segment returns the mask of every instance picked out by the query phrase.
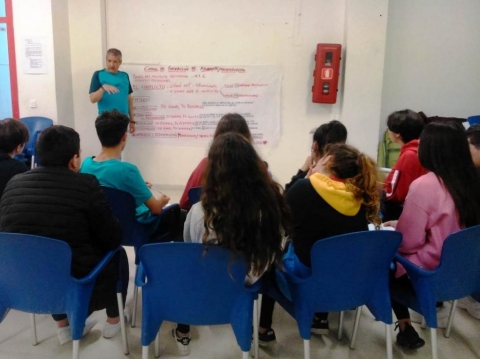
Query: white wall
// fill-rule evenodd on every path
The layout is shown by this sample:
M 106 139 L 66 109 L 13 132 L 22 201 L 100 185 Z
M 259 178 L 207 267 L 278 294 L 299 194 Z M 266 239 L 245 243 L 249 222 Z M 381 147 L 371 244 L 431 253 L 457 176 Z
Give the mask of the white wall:
M 53 32 L 51 0 L 12 0 L 13 9 L 15 44 L 17 68 L 17 76 L 19 96 L 19 105 L 20 117 L 33 116 L 43 116 L 51 118 L 55 121 L 57 120 L 57 109 L 55 83 L 55 70 L 53 40 Z M 23 74 L 24 46 L 23 41 L 25 37 L 31 36 L 41 36 L 45 37 L 47 44 L 48 74 Z M 36 98 L 38 106 L 37 108 L 30 108 L 28 102 Z
M 56 118 L 68 125 L 71 119 L 66 116 L 73 106 L 75 128 L 81 135 L 84 156 L 97 154 L 100 148 L 94 127 L 97 107 L 89 102 L 88 90 L 93 71 L 102 68 L 106 47 L 119 47 L 124 53 L 124 62 L 142 63 L 271 64 L 282 66 L 284 75 L 281 104 L 282 136 L 278 147 L 260 150 L 280 183 L 285 183 L 303 162 L 310 150 L 311 130 L 336 117 L 346 124 L 349 131 L 349 142 L 375 157 L 377 136 L 380 120 L 380 99 L 388 2 L 384 0 L 263 0 L 227 0 L 220 2 L 213 0 L 196 1 L 190 0 L 141 0 L 133 10 L 131 0 L 68 0 L 68 8 L 58 0 L 14 0 L 16 16 L 16 39 L 18 56 L 22 35 L 44 35 L 55 44 L 55 56 L 58 63 L 57 78 L 52 71 L 47 75 L 22 75 L 19 70 L 19 82 L 22 117 L 32 112 Z M 147 180 L 166 185 L 184 185 L 191 171 L 206 153 L 208 148 L 197 148 L 159 145 L 155 142 L 136 140 L 129 143 L 125 158 L 137 164 Z M 318 42 L 342 43 L 345 51 L 343 66 L 346 76 L 341 79 L 342 86 L 337 105 L 321 105 L 310 102 L 315 49 Z M 34 94 L 40 104 L 35 112 L 26 106 Z M 372 64 L 368 79 L 365 82 L 365 67 Z M 50 64 L 54 66 L 53 48 L 49 48 Z M 70 47 L 70 69 L 67 62 Z M 71 87 L 67 76 L 71 71 Z
M 384 0 L 350 0 L 346 1 L 312 0 L 286 1 L 282 0 L 246 1 L 227 0 L 220 2 L 213 0 L 196 1 L 188 0 L 145 0 L 134 11 L 135 16 L 124 16 L 132 10 L 131 0 L 107 0 L 107 42 L 109 47 L 119 47 L 123 52 L 123 61 L 128 63 L 153 63 L 186 64 L 197 63 L 226 65 L 271 64 L 282 66 L 284 76 L 282 87 L 282 135 L 278 147 L 260 149 L 273 174 L 284 184 L 303 162 L 310 150 L 312 129 L 341 115 L 349 130 L 349 141 L 361 147 L 366 152 L 375 157 L 376 147 L 370 143 L 376 143 L 380 114 L 380 99 L 383 70 L 387 9 L 388 2 Z M 137 163 L 145 176 L 153 181 L 168 184 L 184 184 L 192 170 L 208 149 L 160 145 L 150 140 L 134 139 L 129 145 L 126 158 Z M 347 57 L 345 86 L 347 91 L 343 106 L 312 104 L 311 99 L 312 75 L 316 45 L 320 42 L 342 43 L 346 48 Z M 377 65 L 371 69 L 372 77 L 369 83 L 364 82 L 364 60 Z M 374 52 L 364 47 L 369 45 L 374 46 Z
M 383 94 L 382 99 L 382 134 L 386 127 L 386 117 L 393 111 L 408 108 L 417 111 L 423 111 L 428 115 L 463 117 L 480 114 L 480 71 L 478 71 L 478 58 L 480 58 L 480 28 L 477 23 L 480 16 L 480 2 L 476 0 L 460 0 L 456 1 L 444 0 L 390 0 L 389 11 Z
M 94 155 L 98 153 L 101 147 L 95 131 L 94 122 L 97 115 L 97 106 L 89 102 L 89 88 L 93 71 L 103 68 L 103 60 L 105 51 L 103 45 L 104 31 L 103 33 L 104 14 L 102 10 L 102 0 L 69 0 L 68 2 L 70 33 L 72 81 L 74 105 L 75 128 L 80 135 L 83 157 Z

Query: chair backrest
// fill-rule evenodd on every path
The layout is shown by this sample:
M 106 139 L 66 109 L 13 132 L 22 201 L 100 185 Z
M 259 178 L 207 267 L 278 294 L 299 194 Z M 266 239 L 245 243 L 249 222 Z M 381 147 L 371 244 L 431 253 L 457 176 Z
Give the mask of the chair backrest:
M 312 276 L 298 287 L 297 293 L 292 293 L 294 301 L 299 300 L 306 300 L 309 306 L 316 312 L 339 311 L 366 304 L 377 319 L 387 323 L 391 323 L 391 308 L 389 292 L 389 273 L 391 264 L 402 237 L 401 233 L 393 231 L 363 231 L 337 236 L 317 241 L 314 245 L 311 252 Z
M 189 201 L 191 205 L 193 205 L 198 202 L 199 202 L 203 191 L 203 187 L 193 187 L 189 189 L 188 194 Z
M 135 200 L 130 193 L 113 188 L 102 186 L 103 191 L 112 210 L 114 216 L 118 219 L 123 230 L 123 236 L 122 245 L 132 246 L 136 244 L 135 233 L 140 225 L 135 218 L 135 208 L 136 210 Z
M 35 148 L 37 139 L 40 132 L 49 127 L 53 126 L 53 122 L 50 118 L 33 116 L 31 117 L 24 117 L 19 120 L 26 125 L 29 131 L 30 136 L 29 140 L 25 145 L 24 153 L 29 156 L 35 155 Z
M 0 233 L 0 262 L 2 266 L 0 273 L 0 319 L 3 318 L 4 311 L 9 308 L 34 313 L 53 314 L 65 313 L 66 305 L 73 280 L 70 275 L 71 265 L 71 250 L 67 243 L 49 238 L 24 234 Z
M 196 325 L 210 325 L 231 323 L 239 344 L 243 350 L 250 347 L 253 303 L 255 294 L 245 288 L 244 283 L 247 271 L 246 266 L 242 257 L 235 259 L 230 251 L 215 245 L 204 246 L 198 243 L 159 243 L 144 245 L 139 251 L 140 262 L 146 276 L 146 284 L 142 287 L 143 307 L 142 332 L 142 343 L 150 343 L 155 336 L 161 322 L 165 320 Z
M 480 290 L 480 224 L 454 233 L 448 236 L 443 245 L 440 264 L 435 273 L 435 284 L 436 300 L 440 301 L 456 299 L 464 297 Z

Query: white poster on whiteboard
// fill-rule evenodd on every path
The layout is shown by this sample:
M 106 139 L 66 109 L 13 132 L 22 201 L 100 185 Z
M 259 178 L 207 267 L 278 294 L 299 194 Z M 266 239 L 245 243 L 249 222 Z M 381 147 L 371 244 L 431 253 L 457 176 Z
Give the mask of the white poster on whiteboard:
M 47 42 L 45 37 L 24 37 L 23 41 L 24 43 L 24 48 L 23 71 L 26 74 L 44 74 L 48 73 L 47 50 Z
M 134 117 L 137 122 L 134 138 L 154 138 L 163 143 L 197 146 L 204 146 L 210 143 L 219 120 L 225 113 L 239 113 L 246 119 L 256 145 L 264 146 L 275 145 L 280 137 L 280 94 L 282 74 L 280 68 L 275 66 L 260 66 L 154 65 L 123 64 L 120 69 L 129 74 L 133 90 L 134 108 Z

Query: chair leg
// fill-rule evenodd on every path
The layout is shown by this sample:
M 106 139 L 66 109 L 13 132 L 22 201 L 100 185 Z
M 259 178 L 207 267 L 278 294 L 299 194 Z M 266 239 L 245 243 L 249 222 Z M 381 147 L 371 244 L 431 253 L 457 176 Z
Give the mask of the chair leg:
M 136 322 L 137 302 L 138 298 L 138 286 L 134 286 L 133 306 L 132 320 L 131 327 L 134 328 L 135 328 Z
M 242 352 L 242 359 L 249 359 L 249 353 L 247 350 L 246 352 Z
M 310 359 L 310 341 L 304 339 L 304 359 Z
M 356 340 L 357 336 L 360 319 L 361 314 L 362 310 L 362 306 L 358 306 L 360 307 L 357 307 L 354 325 L 354 328 L 350 345 L 350 349 L 355 349 Z
M 126 332 L 126 328 L 124 312 L 122 293 L 117 293 L 117 301 L 118 307 L 121 326 L 121 330 L 123 346 L 124 350 L 124 355 L 128 355 L 129 353 L 128 342 Z
M 38 344 L 36 328 L 36 325 L 35 314 L 31 313 L 30 315 L 31 325 L 31 333 L 32 345 L 35 346 Z
M 386 331 L 386 345 L 387 355 L 387 359 L 393 359 L 393 352 L 392 345 L 393 347 L 392 340 L 392 324 L 387 324 L 385 325 Z
M 340 342 L 342 340 L 343 336 L 343 327 L 345 311 L 341 311 L 339 317 L 338 331 L 337 338 Z
M 31 158 L 31 169 L 34 169 L 35 167 L 35 155 L 32 155 Z
M 258 334 L 259 326 L 259 315 L 258 304 L 258 300 L 257 298 L 254 302 L 253 313 L 253 331 L 254 351 L 254 359 L 258 359 L 259 355 L 259 344 L 258 340 L 259 340 Z
M 435 328 L 430 328 L 431 338 L 432 355 L 432 359 L 438 359 L 438 355 L 437 338 L 437 329 Z
M 79 359 L 79 340 L 74 340 L 73 343 L 73 351 L 72 358 L 75 359 Z
M 147 346 L 142 346 L 142 359 L 148 359 L 149 351 L 149 347 Z
M 155 340 L 154 353 L 154 357 L 156 358 L 160 357 L 160 330 L 158 330 Z
M 444 334 L 445 338 L 449 338 L 456 310 L 456 308 L 458 300 L 454 300 L 451 306 L 449 316 L 447 327 L 447 328 Z

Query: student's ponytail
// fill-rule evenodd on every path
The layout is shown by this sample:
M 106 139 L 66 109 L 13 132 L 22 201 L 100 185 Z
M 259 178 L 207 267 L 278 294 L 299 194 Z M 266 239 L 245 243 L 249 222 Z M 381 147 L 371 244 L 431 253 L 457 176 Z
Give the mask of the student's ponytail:
M 353 147 L 343 144 L 336 144 L 327 146 L 326 151 L 326 155 L 333 156 L 328 166 L 334 175 L 340 179 L 344 180 L 349 190 L 354 194 L 355 198 L 365 206 L 367 220 L 372 223 L 377 227 L 381 225 L 381 220 L 378 214 L 380 207 L 380 195 L 377 186 L 378 180 L 377 169 L 375 161 Z
M 357 163 L 361 172 L 351 179 L 346 182 L 350 182 L 355 188 L 354 192 L 357 198 L 361 200 L 366 209 L 367 218 L 369 222 L 374 224 L 377 228 L 381 224 L 381 220 L 378 214 L 380 209 L 380 195 L 377 188 L 378 178 L 378 174 L 376 164 L 374 160 L 362 153 L 360 153 L 358 157 Z

